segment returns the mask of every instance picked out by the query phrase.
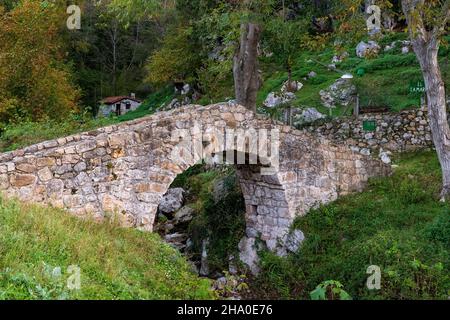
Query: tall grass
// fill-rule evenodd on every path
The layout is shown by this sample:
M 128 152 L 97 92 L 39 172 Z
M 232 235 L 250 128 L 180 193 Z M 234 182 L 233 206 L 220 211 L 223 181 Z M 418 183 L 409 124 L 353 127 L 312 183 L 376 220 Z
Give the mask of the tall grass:
M 0 199 L 0 299 L 208 299 L 214 297 L 209 288 L 210 284 L 208 280 L 198 278 L 180 253 L 163 242 L 158 235 L 120 228 L 113 223 L 96 223 L 79 219 L 59 210 Z M 70 274 L 67 269 L 73 264 L 81 269 L 81 290 L 70 290 L 66 284 Z

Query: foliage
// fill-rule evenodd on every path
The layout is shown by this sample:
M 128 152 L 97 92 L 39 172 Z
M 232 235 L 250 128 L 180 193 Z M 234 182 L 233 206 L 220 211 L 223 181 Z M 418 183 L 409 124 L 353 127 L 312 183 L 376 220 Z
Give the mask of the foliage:
M 245 231 L 245 205 L 242 193 L 234 175 L 225 178 L 224 183 L 224 189 L 225 195 L 223 195 L 216 201 L 211 193 L 203 207 L 204 221 L 208 231 L 206 235 L 209 240 L 208 255 L 208 262 L 210 270 L 215 270 L 221 272 L 228 269 L 228 262 L 231 256 L 238 257 L 238 244 L 244 235 Z
M 196 54 L 196 49 L 191 37 L 193 29 L 189 28 L 176 27 L 169 31 L 163 40 L 161 49 L 153 53 L 149 60 L 149 64 L 147 65 L 148 75 L 148 81 L 152 84 L 159 86 L 175 82 L 183 82 L 187 83 L 192 82 L 195 76 L 194 73 L 199 64 L 199 58 Z
M 4 125 L 13 119 L 27 119 L 36 120 L 48 117 L 55 119 L 61 119 L 72 111 L 77 109 L 78 90 L 72 83 L 71 71 L 65 63 L 62 39 L 59 30 L 62 20 L 56 6 L 43 6 L 38 0 L 24 0 L 10 11 L 4 12 L 0 9 L 0 126 Z
M 46 118 L 36 122 L 30 121 L 13 122 L 5 126 L 2 134 L 0 137 L 0 151 L 9 151 L 28 146 L 36 143 L 95 129 L 116 123 L 133 120 L 153 113 L 162 105 L 173 99 L 173 89 L 167 86 L 166 88 L 156 92 L 148 97 L 139 108 L 120 116 L 102 117 L 94 119 L 90 110 L 87 108 L 81 113 L 72 112 L 63 120 L 55 120 Z
M 332 280 L 327 280 L 318 285 L 315 290 L 313 290 L 310 294 L 312 300 L 351 300 L 351 296 L 343 289 L 343 285 L 338 281 Z
M 100 1 L 82 0 L 78 3 L 82 11 L 81 29 L 76 31 L 62 30 L 65 41 L 69 46 L 68 54 L 76 69 L 76 81 L 82 89 L 82 105 L 90 108 L 95 116 L 99 100 L 107 96 L 128 95 L 132 92 L 136 93 L 138 97 L 143 97 L 149 94 L 152 89 L 148 84 L 142 84 L 146 74 L 143 65 L 149 56 L 159 45 L 159 39 L 161 32 L 157 22 L 137 14 L 127 15 L 128 10 L 118 7 L 118 1 Z M 64 8 L 59 11 L 65 12 Z
M 224 277 L 226 280 L 224 285 L 216 290 L 219 296 L 224 298 L 233 297 L 243 292 L 245 293 L 248 289 L 248 284 L 247 286 L 246 279 L 247 279 L 245 275 L 241 275 L 239 276 L 230 274 L 229 272 L 225 271 L 224 273 Z
M 285 18 L 273 18 L 266 23 L 265 32 L 263 36 L 267 44 L 268 49 L 272 51 L 279 63 L 285 67 L 287 71 L 291 71 L 295 54 L 299 51 L 300 47 L 302 34 L 301 30 L 305 30 L 305 21 L 298 22 L 286 21 Z
M 424 233 L 427 237 L 429 239 L 434 241 L 441 242 L 445 247 L 450 248 L 450 215 L 448 212 L 444 212 L 439 215 L 425 228 Z
M 189 266 L 181 255 L 160 239 L 157 235 L 119 227 L 113 223 L 86 221 L 71 216 L 59 210 L 37 206 L 20 204 L 15 201 L 0 200 L 0 299 L 210 299 L 214 297 L 208 280 L 199 278 L 191 272 Z M 67 270 L 70 265 L 77 265 L 81 271 L 81 290 L 69 290 L 66 285 L 69 274 Z

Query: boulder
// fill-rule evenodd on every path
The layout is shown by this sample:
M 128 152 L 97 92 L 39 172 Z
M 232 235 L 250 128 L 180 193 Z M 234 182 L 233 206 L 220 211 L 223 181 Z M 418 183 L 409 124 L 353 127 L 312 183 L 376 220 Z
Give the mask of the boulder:
M 328 69 L 332 71 L 336 70 L 336 64 L 332 63 L 333 64 L 329 64 L 327 67 Z
M 301 243 L 304 241 L 305 237 L 302 231 L 300 230 L 295 230 L 291 232 L 286 236 L 284 247 L 285 245 L 286 250 L 287 250 L 294 253 L 297 252 L 300 247 Z
M 175 233 L 171 234 L 167 234 L 164 238 L 165 241 L 170 243 L 174 243 L 185 242 L 187 239 L 187 235 L 182 233 Z
M 213 284 L 214 291 L 215 290 L 224 290 L 228 282 L 226 277 L 219 277 Z
M 295 94 L 291 92 L 278 93 L 276 92 L 270 92 L 263 104 L 265 107 L 270 108 L 274 108 L 284 104 L 286 104 L 290 102 L 295 99 Z
M 202 276 L 208 276 L 209 274 L 209 268 L 207 258 L 208 256 L 207 251 L 207 247 L 209 243 L 208 239 L 206 239 L 202 241 L 202 247 L 201 262 L 201 266 L 199 271 L 199 275 Z
M 366 43 L 363 41 L 362 41 L 357 45 L 356 49 L 356 53 L 358 57 L 363 58 L 367 56 L 369 53 L 378 54 L 380 47 L 377 42 L 371 40 Z
M 356 88 L 351 82 L 346 79 L 342 79 L 340 78 L 328 88 L 325 90 L 321 90 L 319 93 L 324 106 L 330 108 L 334 108 L 338 104 L 345 106 L 349 105 L 352 102 L 353 96 L 356 92 Z
M 186 244 L 185 244 L 188 237 L 187 234 L 181 233 L 175 233 L 171 234 L 167 234 L 164 238 L 165 241 L 170 245 L 176 249 L 180 251 L 182 251 L 186 248 Z
M 382 149 L 380 149 L 379 153 L 379 157 L 383 163 L 387 164 L 391 164 L 392 160 L 391 162 L 390 156 L 391 152 L 387 151 L 385 151 Z
M 291 84 L 290 90 L 288 90 L 288 81 L 286 81 L 283 85 L 281 89 L 282 94 L 283 93 L 290 92 L 296 92 L 300 90 L 303 86 L 303 85 L 301 82 L 297 81 L 292 81 Z
M 402 54 L 406 54 L 410 52 L 411 52 L 411 42 L 408 40 L 395 40 L 397 41 L 393 41 L 390 45 L 387 45 L 384 49 L 384 51 L 389 51 L 401 46 L 401 48 Z
M 317 75 L 317 73 L 313 71 L 312 71 L 308 73 L 308 78 L 315 78 Z
M 391 50 L 395 48 L 391 45 L 386 45 L 384 49 L 385 53 L 386 52 Z
M 183 204 L 185 190 L 181 188 L 171 188 L 173 189 L 169 189 L 162 199 L 159 206 L 159 211 L 165 214 L 171 214 L 175 212 L 181 208 Z
M 161 109 L 162 110 L 166 111 L 178 108 L 182 106 L 182 103 L 176 98 L 174 98 L 170 103 L 162 106 Z
M 344 60 L 349 56 L 348 52 L 344 51 L 344 52 L 338 55 L 333 56 L 332 61 L 331 63 L 335 65 L 335 64 L 343 62 L 343 60 Z
M 371 152 L 368 148 L 363 148 L 360 150 L 360 154 L 367 156 L 368 156 L 372 153 Z
M 317 120 L 325 118 L 325 115 L 321 113 L 314 108 L 308 108 L 304 110 L 299 114 L 294 116 L 294 120 L 293 121 L 295 126 L 300 126 L 300 125 L 313 122 Z
M 388 164 L 392 163 L 391 162 L 391 160 L 388 154 L 387 153 L 383 153 L 380 155 L 380 159 L 381 159 L 383 163 Z
M 178 210 L 174 216 L 173 223 L 176 224 L 185 223 L 191 221 L 193 217 L 194 211 L 195 210 L 187 206 L 185 206 Z
M 252 274 L 257 274 L 260 270 L 258 265 L 259 259 L 258 252 L 260 248 L 258 246 L 255 238 L 243 237 L 238 245 L 239 251 L 239 257 L 242 262 L 248 266 Z
M 372 27 L 369 31 L 368 29 L 368 35 L 372 37 L 373 37 L 381 33 L 381 28 L 375 27 L 373 29 Z
M 229 273 L 232 275 L 236 275 L 238 272 L 238 267 L 237 267 L 234 255 L 230 255 L 229 258 Z
M 191 90 L 191 88 L 189 84 L 185 84 L 182 89 L 181 92 L 182 95 L 187 95 Z

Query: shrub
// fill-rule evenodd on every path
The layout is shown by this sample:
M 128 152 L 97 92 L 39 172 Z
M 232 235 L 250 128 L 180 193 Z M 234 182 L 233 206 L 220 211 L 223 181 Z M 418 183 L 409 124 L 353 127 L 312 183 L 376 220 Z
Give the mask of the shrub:
M 333 280 L 329 280 L 323 282 L 317 286 L 315 290 L 313 290 L 310 294 L 312 300 L 351 300 L 351 296 L 343 289 L 343 285 L 338 281 Z
M 328 79 L 328 78 L 324 76 L 320 75 L 316 75 L 318 76 L 309 79 L 308 82 L 313 85 L 319 85 L 329 80 Z
M 399 185 L 397 189 L 398 198 L 402 203 L 406 205 L 413 204 L 417 204 L 423 202 L 427 199 L 428 195 L 426 191 L 422 187 L 420 183 L 415 179 L 407 178 L 409 179 L 402 180 Z

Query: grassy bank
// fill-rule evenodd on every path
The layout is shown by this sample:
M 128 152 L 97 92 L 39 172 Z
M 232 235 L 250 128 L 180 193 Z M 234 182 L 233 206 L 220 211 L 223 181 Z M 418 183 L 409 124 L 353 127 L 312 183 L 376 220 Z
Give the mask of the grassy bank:
M 406 155 L 396 161 L 398 165 L 392 177 L 374 180 L 365 192 L 344 197 L 335 202 L 312 211 L 305 217 L 297 219 L 294 226 L 305 232 L 306 239 L 298 253 L 282 258 L 264 252 L 262 259 L 262 272 L 252 285 L 253 297 L 264 298 L 309 299 L 310 293 L 319 284 L 327 280 L 336 280 L 343 284 L 346 291 L 355 299 L 447 299 L 450 295 L 450 212 L 448 204 L 437 202 L 441 180 L 439 164 L 433 152 Z M 369 265 L 377 265 L 382 269 L 381 290 L 367 290 L 366 281 L 369 276 L 366 272 Z
M 0 299 L 199 299 L 214 298 L 209 289 L 210 281 L 199 278 L 190 271 L 190 267 L 179 253 L 161 241 L 158 235 L 140 232 L 136 230 L 119 228 L 110 222 L 100 224 L 81 220 L 59 210 L 0 199 Z M 66 284 L 73 272 L 68 269 L 73 264 L 80 268 L 81 290 L 69 290 Z

